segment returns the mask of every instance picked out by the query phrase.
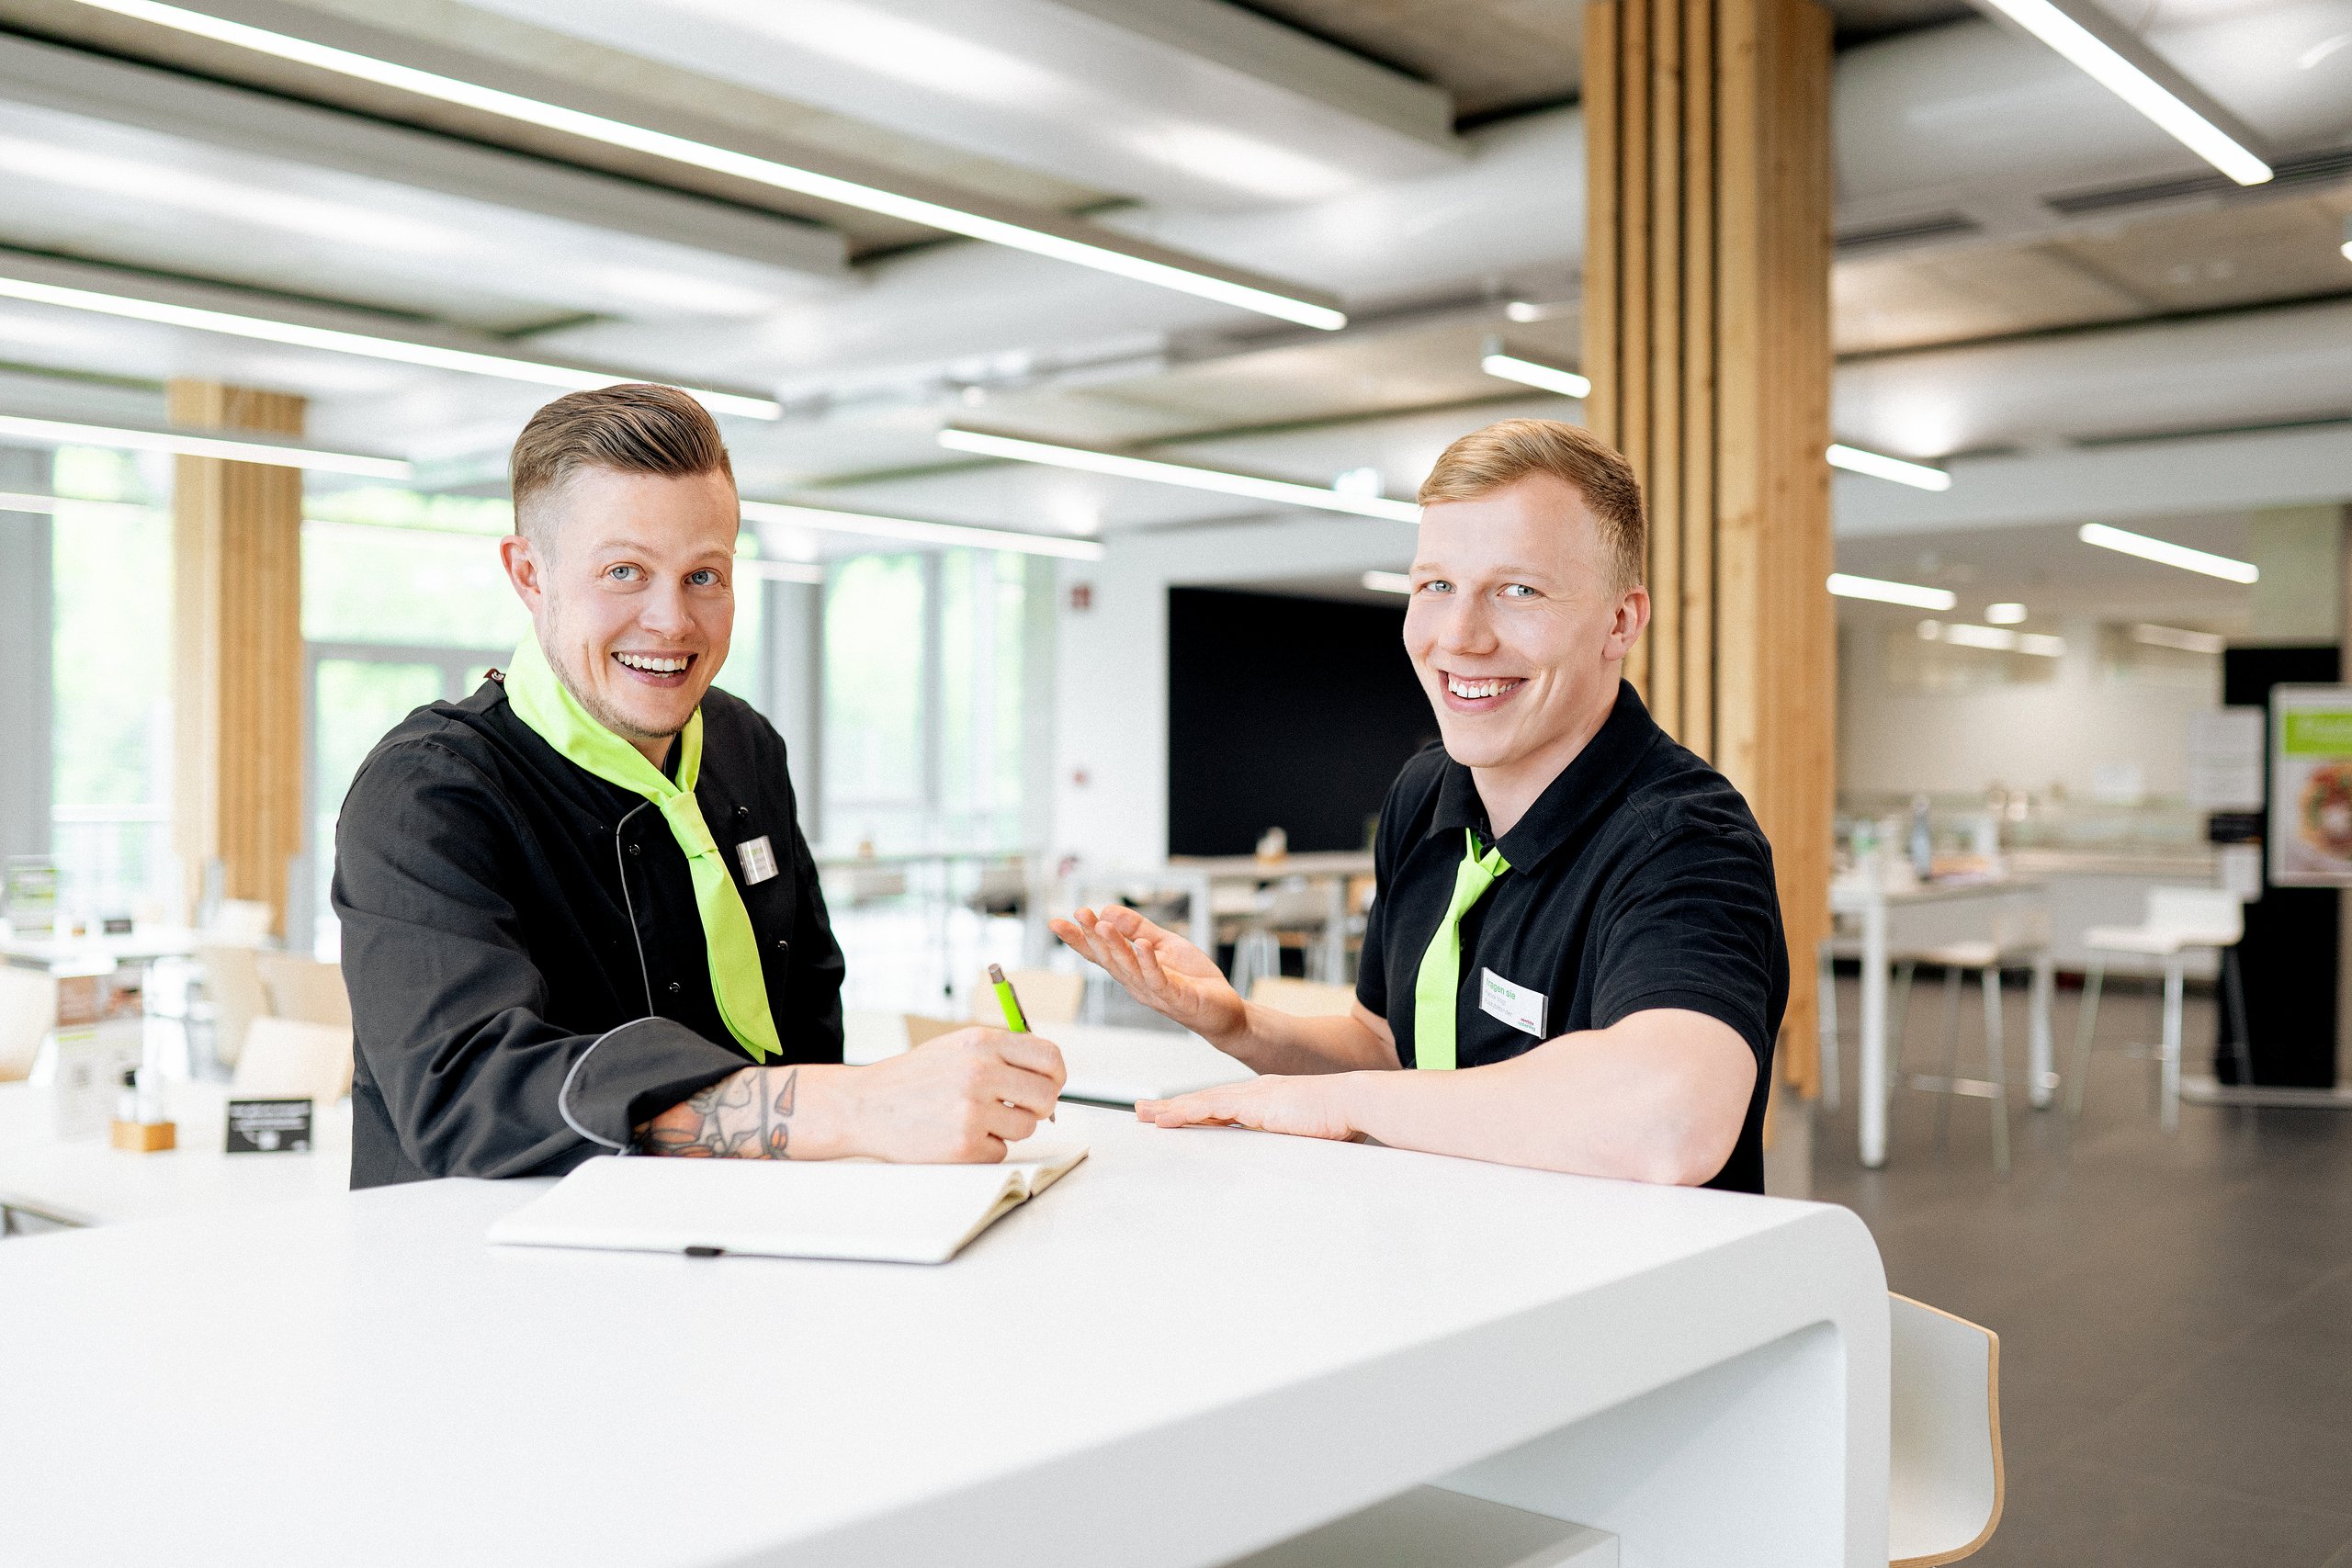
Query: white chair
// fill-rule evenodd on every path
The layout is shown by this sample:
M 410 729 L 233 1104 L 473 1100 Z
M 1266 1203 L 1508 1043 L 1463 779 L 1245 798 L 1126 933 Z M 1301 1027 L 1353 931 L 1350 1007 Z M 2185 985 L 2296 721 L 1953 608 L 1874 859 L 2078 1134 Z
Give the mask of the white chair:
M 2001 985 L 2007 969 L 2033 967 L 2049 943 L 2049 924 L 2046 908 L 2027 907 L 1996 908 L 1988 938 L 1904 950 L 1897 964 L 1894 1013 L 1894 1077 L 1913 1088 L 1947 1096 L 1937 1107 L 1937 1141 L 1939 1147 L 1948 1143 L 1951 1095 L 1984 1098 L 1993 1103 L 1993 1156 L 1996 1171 L 2006 1175 L 2009 1168 L 2008 1109 Z M 1945 976 L 1944 1048 L 1940 1073 L 1903 1074 L 1903 1043 L 1912 980 L 1922 964 L 1941 968 Z M 1959 1004 L 1962 983 L 1971 973 L 1980 976 L 1983 987 L 1986 1078 L 1958 1077 Z
M 353 1034 L 348 1028 L 265 1016 L 252 1020 L 237 1061 L 232 1092 L 239 1096 L 308 1098 L 322 1110 L 349 1093 L 353 1074 Z
M 2181 1063 L 2183 999 L 2187 956 L 2193 951 L 2211 950 L 2221 957 L 2224 990 L 2234 1027 L 2234 1053 L 2242 1084 L 2252 1078 L 2242 982 L 2231 952 L 2244 936 L 2244 904 L 2236 894 L 2226 889 L 2201 887 L 2154 887 L 2148 891 L 2145 919 L 2141 926 L 2092 928 L 2082 938 L 2090 953 L 2067 1091 L 2068 1115 L 2078 1118 L 2109 955 L 2160 959 L 2164 976 L 2159 1095 L 2161 1126 L 2167 1132 L 2177 1129 Z
M 47 971 L 0 964 L 0 1082 L 25 1078 L 30 1072 L 45 1038 L 56 1021 L 57 992 L 55 977 Z
M 1351 1016 L 1355 999 L 1355 990 L 1345 986 L 1271 975 L 1256 977 L 1247 994 L 1249 1001 L 1288 1015 L 1301 1017 Z
M 1982 1326 L 1890 1292 L 1891 1410 L 1889 1551 L 1893 1568 L 1928 1568 L 1971 1556 L 1991 1539 L 2005 1505 L 2005 1478 L 1999 1423 L 1998 1337 Z
M 1998 1338 L 1989 1329 L 1890 1292 L 1890 1390 L 1889 1549 L 1891 1568 L 1931 1568 L 1972 1556 L 1990 1540 L 2004 1509 L 2005 1479 L 1999 1427 Z M 1426 1484 L 1227 1564 L 1227 1568 L 1616 1568 L 1617 1538 L 1594 1529 Z

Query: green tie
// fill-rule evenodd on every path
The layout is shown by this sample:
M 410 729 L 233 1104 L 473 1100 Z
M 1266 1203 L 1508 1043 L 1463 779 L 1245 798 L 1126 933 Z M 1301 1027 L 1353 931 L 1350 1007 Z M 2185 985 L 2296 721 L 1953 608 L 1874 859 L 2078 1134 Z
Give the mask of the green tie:
M 1510 866 L 1498 847 L 1480 856 L 1476 830 L 1466 830 L 1466 857 L 1458 867 L 1453 893 L 1448 910 L 1423 953 L 1415 982 L 1414 1043 L 1418 1068 L 1449 1070 L 1456 1066 L 1456 1013 L 1461 968 L 1460 919 Z
M 714 995 L 722 1019 L 741 1046 L 758 1063 L 782 1050 L 769 1004 L 756 939 L 746 908 L 693 794 L 700 769 L 703 721 L 698 707 L 678 739 L 683 749 L 674 784 L 637 749 L 596 722 L 553 671 L 533 635 L 519 644 L 504 682 L 510 705 L 520 718 L 567 760 L 600 779 L 643 796 L 657 806 L 688 862 L 706 944 Z

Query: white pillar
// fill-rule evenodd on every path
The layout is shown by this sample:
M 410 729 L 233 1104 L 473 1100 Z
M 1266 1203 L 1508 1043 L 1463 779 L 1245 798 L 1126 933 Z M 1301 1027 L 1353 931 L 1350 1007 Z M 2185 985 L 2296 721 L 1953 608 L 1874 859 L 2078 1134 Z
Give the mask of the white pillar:
M 51 853 L 52 761 L 52 519 L 45 513 L 0 511 L 0 734 L 10 738 L 0 749 L 0 860 L 9 856 L 47 856 Z M 0 448 L 0 491 L 45 495 L 51 490 L 50 453 L 20 448 Z
M 785 741 L 791 781 L 797 798 L 802 832 L 813 843 L 820 839 L 820 778 L 822 586 L 770 580 L 763 584 L 764 598 L 767 716 Z

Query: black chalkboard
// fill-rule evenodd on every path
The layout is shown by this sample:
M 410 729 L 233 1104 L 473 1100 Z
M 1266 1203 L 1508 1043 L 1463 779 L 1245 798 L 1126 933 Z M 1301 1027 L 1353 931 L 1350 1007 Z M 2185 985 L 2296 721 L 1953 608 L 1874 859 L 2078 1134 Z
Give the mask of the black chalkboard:
M 1219 855 L 1250 853 L 1265 829 L 1281 826 L 1294 852 L 1358 850 L 1367 846 L 1367 830 L 1400 766 L 1419 747 L 1437 738 L 1436 724 L 1402 647 L 1402 600 L 1396 607 L 1258 592 L 1172 587 L 1169 592 L 1169 850 L 1171 854 Z
M 2236 953 L 2244 985 L 2250 1059 L 2256 1084 L 2272 1087 L 2330 1088 L 2335 1080 L 2340 910 L 2344 894 L 2334 887 L 2269 886 L 2267 878 L 2262 897 L 2246 907 L 2245 938 Z M 2229 705 L 2267 705 L 2271 689 L 2276 684 L 2329 684 L 2339 681 L 2339 649 L 2333 646 L 2229 648 L 2223 654 L 2223 702 Z M 2235 1032 L 2224 1008 L 2221 1025 L 2224 1049 L 2217 1053 L 2216 1074 L 2223 1083 L 2235 1081 L 2235 1064 L 2227 1047 Z

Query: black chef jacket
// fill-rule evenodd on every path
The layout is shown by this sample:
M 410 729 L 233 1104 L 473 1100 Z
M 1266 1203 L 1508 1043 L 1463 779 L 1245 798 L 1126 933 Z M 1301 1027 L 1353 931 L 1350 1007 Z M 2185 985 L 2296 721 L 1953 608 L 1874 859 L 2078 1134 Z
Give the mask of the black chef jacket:
M 439 1177 L 505 1177 L 562 1173 L 669 1106 L 751 1063 L 720 1020 L 687 862 L 657 807 L 569 762 L 514 714 L 498 678 L 462 701 L 420 707 L 386 736 L 362 765 L 339 816 L 332 900 L 342 928 L 342 962 L 355 1017 L 353 1187 Z M 782 739 L 748 705 L 715 688 L 705 695 L 697 801 L 743 897 L 761 956 L 784 1063 L 841 1061 L 842 963 L 797 818 Z M 747 886 L 739 844 L 767 837 L 777 874 Z
M 1449 908 L 1469 828 L 1484 848 L 1498 847 L 1510 868 L 1462 919 L 1456 1044 L 1462 1068 L 1507 1060 L 1562 1033 L 1609 1027 L 1638 1010 L 1690 1009 L 1729 1024 L 1756 1054 L 1756 1084 L 1734 1152 L 1707 1186 L 1762 1191 L 1761 1131 L 1774 1045 L 1788 999 L 1789 964 L 1769 845 L 1741 795 L 1721 774 L 1660 730 L 1630 684 L 1623 684 L 1604 726 L 1498 843 L 1491 836 L 1471 773 L 1433 743 L 1407 763 L 1385 801 L 1374 846 L 1378 895 L 1368 918 L 1357 993 L 1364 1008 L 1389 1022 L 1403 1066 L 1414 1066 L 1414 996 L 1420 958 Z M 1546 1000 L 1542 1032 L 1531 1034 L 1485 1009 L 1485 972 Z

